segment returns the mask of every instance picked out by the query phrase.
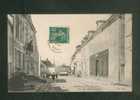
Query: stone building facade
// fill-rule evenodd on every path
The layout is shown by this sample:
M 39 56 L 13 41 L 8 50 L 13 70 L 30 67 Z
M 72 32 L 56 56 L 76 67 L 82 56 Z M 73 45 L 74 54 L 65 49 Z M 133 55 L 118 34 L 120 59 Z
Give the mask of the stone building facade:
M 132 80 L 132 15 L 130 14 L 113 14 L 105 21 L 99 21 L 97 22 L 102 22 L 101 24 L 97 24 L 101 26 L 98 26 L 96 31 L 89 31 L 88 33 L 83 40 L 85 40 L 78 47 L 72 57 L 72 61 L 71 66 L 74 71 L 75 75 L 81 74 L 79 75 L 82 76 L 92 76 L 95 78 L 99 78 L 109 80 L 113 82 L 125 83 L 126 84 L 131 84 Z
M 132 32 L 133 34 L 132 28 L 132 24 L 133 26 L 132 21 L 132 15 L 128 14 L 126 15 L 125 16 L 125 73 L 126 71 L 125 75 L 125 79 L 131 83 L 132 79 Z
M 9 79 L 13 73 L 14 75 L 14 71 L 15 73 L 17 69 L 19 69 L 24 72 L 28 74 L 35 75 L 37 75 L 37 71 L 39 66 L 39 55 L 36 42 L 36 36 L 35 38 L 36 32 L 36 31 L 32 23 L 31 16 L 28 14 L 9 14 L 8 17 L 8 67 Z M 10 20 L 12 20 L 12 24 L 10 24 Z
M 14 22 L 13 24 L 14 19 L 12 15 L 8 15 L 7 17 L 8 17 L 7 23 L 7 27 L 8 39 L 7 38 L 8 42 L 8 77 L 10 78 L 15 69 L 14 68 L 14 62 L 13 64 L 14 60 L 14 57 L 13 59 L 14 55 L 14 27 L 13 26 Z

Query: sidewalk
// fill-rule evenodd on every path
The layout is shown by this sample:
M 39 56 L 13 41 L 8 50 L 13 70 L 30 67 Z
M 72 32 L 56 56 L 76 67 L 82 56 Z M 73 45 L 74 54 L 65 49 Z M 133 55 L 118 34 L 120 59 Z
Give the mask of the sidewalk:
M 10 90 L 7 91 L 10 93 L 17 93 L 30 92 L 36 92 L 37 89 L 45 83 L 42 82 L 32 81 L 30 82 L 24 83 L 24 87 L 20 89 Z
M 119 91 L 123 92 L 127 92 L 128 90 L 128 92 L 132 91 L 132 89 L 130 85 L 126 85 L 116 82 L 111 81 L 107 79 L 102 78 L 88 77 L 76 77 L 79 79 L 76 79 L 80 81 L 80 83 L 86 84 L 88 86 L 94 86 L 99 87 L 102 89 L 98 91 L 116 91 L 121 92 Z M 73 76 L 72 76 L 73 78 L 75 77 Z

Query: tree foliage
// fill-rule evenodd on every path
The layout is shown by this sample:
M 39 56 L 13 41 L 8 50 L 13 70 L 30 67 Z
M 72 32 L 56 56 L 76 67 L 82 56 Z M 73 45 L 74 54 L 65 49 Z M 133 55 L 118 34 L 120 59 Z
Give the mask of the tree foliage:
M 52 62 L 47 58 L 48 59 L 41 61 L 47 66 L 53 66 Z

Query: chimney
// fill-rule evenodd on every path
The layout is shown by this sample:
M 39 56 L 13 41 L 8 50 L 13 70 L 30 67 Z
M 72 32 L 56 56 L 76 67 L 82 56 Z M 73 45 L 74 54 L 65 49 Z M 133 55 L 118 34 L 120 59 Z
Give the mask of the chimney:
M 77 45 L 76 48 L 78 51 L 81 47 L 81 45 Z
M 88 30 L 88 35 L 91 35 L 95 33 L 97 31 L 91 30 L 89 32 Z
M 91 38 L 93 37 L 96 31 L 92 30 L 91 30 L 89 31 L 88 32 L 88 37 Z
M 97 30 L 103 23 L 107 22 L 104 20 L 97 20 L 96 22 L 97 26 Z

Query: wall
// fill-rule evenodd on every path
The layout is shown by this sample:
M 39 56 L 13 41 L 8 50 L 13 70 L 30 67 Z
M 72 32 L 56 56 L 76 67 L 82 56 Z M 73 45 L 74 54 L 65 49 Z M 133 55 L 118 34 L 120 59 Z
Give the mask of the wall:
M 81 74 L 82 70 L 82 66 L 83 68 L 82 63 L 81 51 L 78 51 L 73 62 L 72 61 L 72 66 L 75 67 L 75 75 L 78 76 L 80 75 L 81 77 L 82 72 Z
M 22 64 L 24 64 L 23 57 L 25 56 L 23 56 L 25 52 L 24 51 L 24 36 L 22 35 L 24 35 L 23 31 L 24 33 L 23 29 L 24 31 L 23 26 L 23 21 L 24 23 L 23 18 L 19 13 L 19 15 L 15 15 L 14 13 L 13 17 L 14 15 L 14 39 L 13 37 L 14 45 L 14 56 L 13 54 L 14 58 L 14 60 L 15 72 L 17 68 L 23 69 L 24 65 Z
M 126 14 L 125 17 L 125 77 L 126 81 L 132 84 L 131 81 L 132 83 L 132 15 L 130 14 Z
M 117 82 L 118 78 L 118 74 L 119 58 L 119 50 L 118 46 L 120 45 L 118 45 L 119 39 L 119 29 L 120 21 L 119 19 L 113 23 L 104 30 L 95 36 L 93 40 L 90 41 L 87 45 L 88 49 L 89 47 L 89 52 L 88 56 L 92 55 L 105 50 L 108 49 L 109 51 L 109 77 L 107 77 L 111 79 L 112 80 L 116 80 Z
M 14 72 L 14 60 L 13 55 L 14 51 L 13 53 L 14 50 L 13 45 L 13 40 L 14 36 L 13 29 L 14 25 L 13 24 L 13 19 L 12 15 L 9 15 L 7 16 L 8 20 L 7 24 L 8 26 L 7 25 L 8 31 L 8 78 L 10 78 Z
M 90 64 L 89 59 L 90 61 L 89 56 L 90 56 L 89 49 L 89 45 L 85 45 L 81 50 L 82 59 L 81 59 L 83 63 L 82 62 L 83 66 L 83 71 L 82 72 L 83 76 L 89 76 L 90 74 L 90 70 L 89 65 L 90 67 L 89 62 Z

